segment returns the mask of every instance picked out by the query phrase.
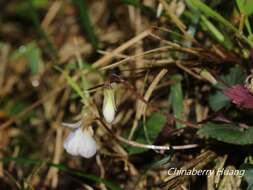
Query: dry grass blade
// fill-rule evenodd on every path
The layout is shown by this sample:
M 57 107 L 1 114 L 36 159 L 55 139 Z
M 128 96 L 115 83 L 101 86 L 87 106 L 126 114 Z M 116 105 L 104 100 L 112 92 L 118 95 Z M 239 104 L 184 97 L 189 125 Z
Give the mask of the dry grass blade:
M 111 54 L 108 54 L 104 56 L 94 63 L 93 62 L 93 67 L 96 68 L 98 68 L 108 64 L 110 61 L 115 55 L 116 54 L 120 53 L 136 43 L 145 38 L 148 36 L 149 36 L 150 32 L 149 30 L 145 30 L 145 31 L 139 34 L 133 38 L 123 44 L 111 52 Z
M 136 113 L 136 117 L 135 119 L 128 138 L 131 140 L 133 136 L 139 121 L 142 115 L 144 115 L 146 110 L 146 104 L 140 101 L 138 105 L 137 103 L 137 109 L 136 107 L 137 112 Z M 154 79 L 145 93 L 144 98 L 148 103 L 150 96 L 151 98 L 152 93 L 158 84 L 160 80 L 164 77 L 168 70 L 164 69 L 160 71 Z

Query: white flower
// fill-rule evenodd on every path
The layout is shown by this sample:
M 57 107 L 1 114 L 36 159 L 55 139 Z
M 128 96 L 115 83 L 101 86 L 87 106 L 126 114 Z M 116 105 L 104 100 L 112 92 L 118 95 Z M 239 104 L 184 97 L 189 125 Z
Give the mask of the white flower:
M 107 123 L 112 123 L 115 117 L 116 108 L 115 104 L 114 91 L 112 88 L 105 88 L 104 90 L 104 94 L 103 109 L 103 113 L 104 119 L 105 119 Z
M 64 149 L 70 154 L 74 156 L 81 156 L 85 158 L 89 158 L 95 155 L 96 151 L 96 142 L 92 136 L 92 132 L 87 129 L 83 129 L 79 126 L 81 125 L 80 122 L 75 124 L 77 125 L 76 126 L 72 126 L 70 127 L 75 129 L 68 135 L 64 142 Z M 68 126 L 66 123 L 63 125 Z

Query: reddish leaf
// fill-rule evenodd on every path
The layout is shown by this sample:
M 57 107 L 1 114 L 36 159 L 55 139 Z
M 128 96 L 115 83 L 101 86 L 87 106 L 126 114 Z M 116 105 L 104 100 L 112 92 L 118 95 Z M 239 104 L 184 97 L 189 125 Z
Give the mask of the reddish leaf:
M 223 92 L 226 96 L 230 98 L 233 103 L 245 108 L 253 108 L 253 96 L 248 90 L 248 89 L 241 85 L 235 85 L 231 87 L 224 90 Z

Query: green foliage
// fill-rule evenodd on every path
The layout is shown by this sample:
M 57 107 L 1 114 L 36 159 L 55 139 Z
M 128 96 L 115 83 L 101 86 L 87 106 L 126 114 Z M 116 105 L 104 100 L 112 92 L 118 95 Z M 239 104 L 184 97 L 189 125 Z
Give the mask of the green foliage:
M 83 92 L 80 86 L 76 80 L 72 77 L 65 71 L 61 70 L 61 68 L 57 67 L 55 67 L 56 69 L 63 73 L 64 76 L 67 81 L 68 85 L 70 85 L 75 92 L 83 99 L 85 99 L 84 93 Z
M 241 128 L 232 124 L 217 124 L 209 122 L 209 123 L 204 124 L 198 131 L 198 135 L 202 136 L 200 137 L 212 138 L 222 142 L 239 145 L 246 145 L 253 144 L 253 137 L 252 139 L 253 133 L 253 127 L 245 128 L 247 129 Z
M 233 31 L 237 31 L 237 29 L 227 20 L 217 12 L 207 5 L 201 1 L 199 0 L 186 0 L 187 4 L 192 7 L 194 7 L 194 8 L 199 10 L 205 14 L 207 16 L 213 18 L 221 23 Z
M 227 87 L 226 85 L 232 86 L 238 84 L 243 84 L 244 81 L 246 77 L 246 73 L 243 71 L 241 67 L 235 66 L 229 70 L 228 74 L 223 75 L 219 78 L 224 82 L 218 82 L 218 84 L 214 86 L 218 89 L 214 94 L 210 95 L 208 99 L 210 107 L 215 111 L 218 111 L 223 108 L 230 105 L 230 101 L 229 98 L 224 95 L 221 90 L 225 89 Z
M 5 158 L 0 158 L 0 161 L 7 163 L 13 161 L 17 164 L 19 164 L 23 166 L 26 165 L 37 165 L 42 166 L 40 165 L 45 165 L 49 167 L 53 167 L 57 168 L 62 171 L 83 179 L 92 181 L 96 183 L 102 183 L 110 189 L 113 190 L 122 190 L 119 186 L 108 180 L 106 180 L 91 174 L 87 174 L 80 170 L 73 169 L 66 166 L 62 164 L 55 164 L 50 162 L 39 160 L 32 159 L 20 157 L 3 157 Z
M 27 8 L 27 13 L 30 14 L 30 17 L 33 24 L 36 29 L 39 36 L 41 38 L 45 41 L 46 45 L 45 52 L 50 56 L 53 61 L 56 61 L 58 58 L 59 57 L 58 52 L 54 46 L 54 45 L 49 39 L 47 34 L 41 26 L 40 21 L 40 19 L 33 0 L 27 0 L 26 2 L 28 7 Z
M 162 115 L 158 113 L 155 113 L 151 115 L 147 121 L 146 126 L 148 131 L 148 135 L 152 143 L 154 143 L 155 140 L 160 132 L 164 126 L 166 122 L 166 118 Z
M 153 144 L 164 126 L 166 122 L 166 118 L 162 115 L 158 113 L 153 113 L 148 119 L 146 123 L 146 129 L 148 137 L 148 138 L 150 142 L 149 143 L 147 139 L 145 136 L 144 125 L 139 126 L 135 133 L 134 141 L 141 143 L 146 144 L 152 143 Z M 128 152 L 133 154 L 136 153 L 140 153 L 145 151 L 146 149 L 134 147 L 126 145 L 127 146 L 125 146 L 128 151 Z
M 8 115 L 8 116 L 13 117 L 17 114 L 23 110 L 24 110 L 27 105 L 25 103 L 16 101 L 17 102 L 11 101 L 6 105 L 6 111 Z
M 205 16 L 210 17 L 214 19 L 223 25 L 228 29 L 232 31 L 247 43 L 252 47 L 253 45 L 253 43 L 246 37 L 241 33 L 239 33 L 238 29 L 226 19 L 216 11 L 214 10 L 210 7 L 204 3 L 200 0 L 186 0 L 186 2 L 188 5 L 188 6 L 201 11 Z
M 251 0 L 236 0 L 236 2 L 240 11 L 241 12 L 246 15 L 249 16 L 253 13 L 253 1 Z
M 224 36 L 215 25 L 211 24 L 213 23 L 207 19 L 208 18 L 203 15 L 200 16 L 202 17 L 200 17 L 202 21 L 207 28 L 219 42 L 224 42 L 225 37 Z
M 168 163 L 171 159 L 171 154 L 169 155 L 167 155 L 162 158 L 163 159 L 156 160 L 153 162 L 149 164 L 149 169 L 154 168 L 158 168 Z
M 38 74 L 43 68 L 44 67 L 41 55 L 41 51 L 40 49 L 35 42 L 31 42 L 31 43 L 21 46 L 19 49 L 12 54 L 12 59 L 15 60 L 19 59 L 20 58 L 25 58 L 28 62 L 29 68 L 32 74 Z
M 141 4 L 139 0 L 120 0 L 125 4 L 132 5 L 136 7 L 139 7 L 140 9 L 141 5 Z
M 231 38 L 230 40 L 231 35 L 230 37 L 225 31 L 224 33 L 225 28 L 224 25 L 213 23 L 213 21 L 204 14 L 202 14 L 200 10 L 193 6 L 194 5 L 189 4 L 190 11 L 186 11 L 185 10 L 184 15 L 191 20 L 192 23 L 193 24 L 188 27 L 187 33 L 192 35 L 193 37 L 197 29 L 197 25 L 200 24 L 201 27 L 205 33 L 210 33 L 211 37 L 212 37 L 216 40 L 226 48 L 228 49 L 232 49 L 233 45 Z
M 212 110 L 217 111 L 228 105 L 230 105 L 230 99 L 221 92 L 219 91 L 214 94 L 209 96 L 208 100 L 209 102 L 209 104 L 212 109 Z
M 252 1 L 246 0 L 236 0 L 237 5 L 241 14 L 243 14 L 245 17 L 243 21 L 244 21 L 244 25 L 245 25 L 247 30 L 249 34 L 249 40 L 252 36 L 252 30 L 250 24 L 249 18 L 248 18 L 253 12 L 253 1 L 251 0 Z
M 183 120 L 184 119 L 183 104 L 183 95 L 181 81 L 182 78 L 181 75 L 174 75 L 173 77 L 172 75 L 172 80 L 174 80 L 179 81 L 174 84 L 171 85 L 170 101 L 172 106 L 173 113 L 176 118 L 179 119 Z M 176 122 L 176 128 L 181 128 L 185 126 L 180 123 Z
M 243 164 L 240 168 L 241 170 L 245 170 L 245 172 L 244 177 L 248 184 L 248 186 L 247 190 L 253 190 L 253 165 L 251 164 Z
M 29 20 L 31 15 L 27 10 L 29 9 L 29 5 L 28 5 L 27 1 L 10 1 L 8 7 L 9 5 L 9 11 L 12 12 L 13 12 L 18 16 L 24 19 Z M 43 8 L 47 6 L 49 2 L 48 0 L 31 0 L 32 3 L 37 10 Z
M 224 75 L 221 76 L 221 80 L 225 82 L 227 84 L 231 86 L 234 85 L 239 84 L 243 84 L 247 76 L 245 71 L 240 67 L 238 66 L 236 66 L 230 69 L 228 74 Z M 220 82 L 219 81 L 218 86 L 223 89 L 226 86 Z
M 90 19 L 88 8 L 86 4 L 86 0 L 73 0 L 79 12 L 80 22 L 82 28 L 86 34 L 87 35 L 87 39 L 90 41 L 93 46 L 93 47 L 97 48 L 98 44 L 97 38 L 93 29 Z

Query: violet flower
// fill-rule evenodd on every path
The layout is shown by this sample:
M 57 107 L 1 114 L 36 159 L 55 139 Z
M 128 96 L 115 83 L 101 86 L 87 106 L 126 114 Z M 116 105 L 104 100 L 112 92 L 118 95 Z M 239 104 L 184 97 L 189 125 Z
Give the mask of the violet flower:
M 64 144 L 64 149 L 70 154 L 74 156 L 81 156 L 85 158 L 89 158 L 95 155 L 97 149 L 96 146 L 96 142 L 93 137 L 93 132 L 91 127 L 87 128 L 83 128 L 82 126 L 82 122 L 80 120 L 79 122 L 71 124 L 65 123 L 63 123 L 63 126 L 67 127 L 72 129 L 67 138 L 65 139 Z

